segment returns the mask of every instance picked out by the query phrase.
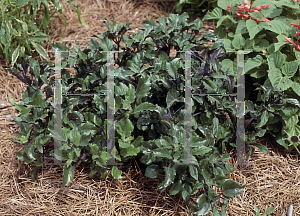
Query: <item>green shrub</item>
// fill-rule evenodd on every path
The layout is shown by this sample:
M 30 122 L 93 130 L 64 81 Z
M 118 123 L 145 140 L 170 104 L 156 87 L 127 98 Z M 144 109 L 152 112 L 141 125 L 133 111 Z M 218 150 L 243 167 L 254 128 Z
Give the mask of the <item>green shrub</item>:
M 222 93 L 232 91 L 236 88 L 229 85 L 228 74 L 221 70 L 220 60 L 226 56 L 225 50 L 212 32 L 200 37 L 195 37 L 202 29 L 202 21 L 198 19 L 191 23 L 187 22 L 188 15 L 184 13 L 180 16 L 172 14 L 166 20 L 160 16 L 157 26 L 151 19 L 143 22 L 143 32 L 127 36 L 123 33 L 129 30 L 129 23 L 119 26 L 113 19 L 114 27 L 105 19 L 108 31 L 94 37 L 101 39 L 100 45 L 93 37 L 89 42 L 89 46 L 82 51 L 76 46 L 73 54 L 63 52 L 62 71 L 62 94 L 102 94 L 107 92 L 107 51 L 123 50 L 114 61 L 119 66 L 115 70 L 115 117 L 116 135 L 115 158 L 117 163 L 124 163 L 126 168 L 133 157 L 146 165 L 145 175 L 150 178 L 160 178 L 158 189 L 162 192 L 168 188 L 170 195 L 180 195 L 186 202 L 191 204 L 191 208 L 195 215 L 204 215 L 213 210 L 214 215 L 225 215 L 228 199 L 242 193 L 244 187 L 226 177 L 227 172 L 234 172 L 229 162 L 229 154 L 223 154 L 225 145 L 234 142 L 236 135 L 236 127 L 234 123 L 236 98 L 232 99 L 216 96 L 203 97 L 192 95 L 192 140 L 191 153 L 187 163 L 183 160 L 185 151 L 184 109 L 185 52 L 177 52 L 175 57 L 170 57 L 171 48 L 183 51 L 189 51 L 191 55 L 191 68 L 194 73 L 191 77 L 192 93 Z M 54 130 L 54 107 L 53 94 L 51 86 L 54 82 L 53 76 L 49 81 L 47 79 L 54 74 L 54 66 L 44 63 L 39 65 L 37 61 L 27 59 L 23 64 L 11 69 L 16 76 L 28 85 L 21 104 L 17 104 L 10 98 L 11 103 L 22 113 L 14 120 L 20 125 L 21 131 L 16 133 L 20 139 L 9 139 L 24 145 L 25 152 L 17 152 L 18 158 L 26 164 L 35 163 L 37 167 L 32 171 L 32 175 L 43 165 L 45 156 L 56 156 L 52 148 L 49 155 L 44 154 L 55 138 L 62 142 L 62 161 L 65 162 L 62 188 L 73 181 L 76 163 L 85 155 L 85 162 L 90 164 L 90 177 L 99 172 L 103 179 L 108 175 L 110 168 L 105 162 L 113 157 L 107 149 L 106 138 L 107 98 L 99 95 L 76 97 L 62 97 L 62 137 L 58 137 Z M 121 178 L 121 171 L 114 165 L 111 170 L 113 178 Z M 71 51 L 65 45 L 54 43 L 53 48 L 60 51 Z M 189 198 L 197 193 L 201 187 L 206 192 L 201 194 L 195 203 Z M 65 68 L 68 65 L 76 68 L 76 76 L 71 76 Z M 208 188 L 213 185 L 222 188 L 222 194 L 217 195 L 215 190 Z M 34 77 L 33 81 L 26 75 L 26 69 L 29 65 L 30 72 Z M 206 49 L 201 55 L 189 50 L 193 49 L 198 51 Z M 213 47 L 205 47 L 208 41 L 214 42 Z M 41 89 L 45 83 L 45 97 Z M 120 45 L 121 41 L 125 43 L 125 48 Z M 232 118 L 226 118 L 226 111 Z M 223 207 L 220 213 L 217 206 Z M 193 33 L 187 33 L 190 28 Z M 205 110 L 199 112 L 200 107 Z
M 22 62 L 36 50 L 44 58 L 49 60 L 48 54 L 46 52 L 43 47 L 43 42 L 49 39 L 48 32 L 48 27 L 50 23 L 50 19 L 57 11 L 63 14 L 65 28 L 62 34 L 64 34 L 66 27 L 66 21 L 61 4 L 56 0 L 21 0 L 17 1 L 9 0 L 0 0 L 0 26 L 1 30 L 0 45 L 0 55 L 12 66 L 15 62 L 20 63 Z M 84 22 L 80 17 L 80 10 L 75 2 L 71 2 L 70 5 L 76 6 L 76 10 L 80 22 L 83 23 L 88 28 Z M 37 25 L 37 15 L 42 15 L 42 22 Z M 50 11 L 49 5 L 53 4 L 55 11 Z M 41 10 L 41 5 L 44 5 L 44 10 Z M 63 4 L 65 4 L 65 0 Z
M 180 1 L 176 3 L 175 9 L 176 13 L 180 13 L 184 10 L 186 10 L 187 13 L 191 15 L 197 15 L 201 16 L 206 13 L 210 10 L 216 7 L 217 7 L 217 0 L 178 0 Z
M 249 113 L 252 117 L 246 127 L 252 122 L 255 128 L 248 137 L 262 137 L 267 133 L 271 134 L 276 139 L 277 143 L 285 147 L 285 150 L 289 152 L 295 148 L 300 153 L 297 147 L 299 145 L 298 138 L 300 131 L 299 112 L 300 88 L 299 79 L 300 49 L 298 45 L 294 43 L 290 37 L 297 36 L 295 27 L 299 21 L 300 11 L 299 6 L 300 2 L 295 2 L 291 0 L 259 0 L 243 3 L 243 0 L 218 0 L 218 6 L 204 16 L 204 20 L 218 20 L 215 32 L 216 36 L 222 41 L 226 50 L 253 50 L 250 54 L 245 55 L 245 68 L 246 90 L 246 114 Z M 227 58 L 222 61 L 222 70 L 229 69 L 236 73 L 234 65 L 236 61 L 235 55 L 229 54 Z M 252 84 L 257 87 L 258 92 L 254 91 Z M 295 46 L 289 44 L 293 42 Z

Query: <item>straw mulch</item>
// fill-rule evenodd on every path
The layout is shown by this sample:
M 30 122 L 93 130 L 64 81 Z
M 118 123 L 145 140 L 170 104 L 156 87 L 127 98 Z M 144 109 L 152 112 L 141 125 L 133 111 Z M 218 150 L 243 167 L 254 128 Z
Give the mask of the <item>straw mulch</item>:
M 13 132 L 18 130 L 17 125 L 9 121 L 16 115 L 15 108 L 9 105 L 9 96 L 19 103 L 22 97 L 22 92 L 26 90 L 26 86 L 4 69 L 8 64 L 1 59 L 0 70 L 0 156 L 1 160 L 0 167 L 1 180 L 0 185 L 1 196 L 0 201 L 0 215 L 108 215 L 188 215 L 189 207 L 178 197 L 171 196 L 166 192 L 160 194 L 157 190 L 158 180 L 149 179 L 143 175 L 135 160 L 131 160 L 132 168 L 123 171 L 121 180 L 115 180 L 109 175 L 104 181 L 97 178 L 92 179 L 88 178 L 89 168 L 86 164 L 81 164 L 77 167 L 74 182 L 69 186 L 62 189 L 60 187 L 63 181 L 62 174 L 62 166 L 44 166 L 37 174 L 35 183 L 31 180 L 30 171 L 35 165 L 26 165 L 18 160 L 15 152 L 22 151 L 22 147 L 6 139 L 10 137 L 17 138 Z M 267 146 L 271 153 L 266 154 L 262 153 L 256 148 L 255 152 L 248 161 L 249 165 L 241 169 L 235 168 L 234 172 L 227 176 L 233 180 L 246 185 L 244 193 L 230 200 L 227 210 L 228 215 L 254 215 L 253 207 L 257 206 L 263 213 L 269 206 L 277 207 L 272 215 L 287 215 L 288 208 L 292 203 L 294 210 L 294 215 L 300 215 L 300 182 L 299 159 L 297 152 L 284 153 L 282 148 L 275 144 L 274 140 L 267 139 L 258 141 Z M 121 24 L 132 22 L 130 34 L 136 33 L 144 20 L 149 19 L 157 20 L 161 16 L 165 18 L 171 13 L 176 13 L 173 9 L 176 1 L 151 0 L 145 1 L 105 0 L 82 0 L 77 2 L 81 10 L 81 16 L 88 26 L 88 30 L 79 23 L 75 10 L 68 6 L 64 10 L 67 21 L 67 28 L 64 36 L 59 38 L 64 28 L 59 25 L 57 17 L 53 17 L 51 30 L 55 31 L 50 34 L 51 39 L 46 45 L 46 50 L 51 50 L 51 42 L 58 41 L 65 44 L 71 49 L 78 44 L 82 44 L 81 48 L 85 48 L 92 35 L 102 34 L 107 29 L 106 25 L 98 20 L 113 19 Z M 214 28 L 215 24 L 210 22 L 205 22 L 205 32 L 210 31 Z M 194 203 L 201 192 L 192 197 Z M 229 153 L 234 157 L 234 152 Z M 49 54 L 53 60 L 53 55 Z

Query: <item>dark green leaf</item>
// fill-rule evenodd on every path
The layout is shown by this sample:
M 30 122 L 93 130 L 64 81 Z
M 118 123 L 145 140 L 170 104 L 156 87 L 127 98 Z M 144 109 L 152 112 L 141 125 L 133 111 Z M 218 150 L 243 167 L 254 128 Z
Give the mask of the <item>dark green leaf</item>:
M 222 187 L 223 194 L 228 197 L 233 197 L 243 193 L 245 185 L 244 186 L 240 186 L 237 182 L 235 182 L 232 180 L 228 180 L 225 182 L 224 183 Z
M 163 182 L 158 186 L 158 190 L 162 191 L 161 192 L 175 181 L 174 180 L 176 174 L 176 170 L 172 167 L 164 167 L 165 173 L 165 178 Z
M 270 152 L 266 146 L 261 144 L 255 143 L 252 144 L 259 148 L 261 152 L 265 153 L 269 153 Z
M 159 166 L 155 164 L 152 164 L 146 168 L 145 172 L 145 176 L 149 178 L 157 178 L 157 176 L 159 173 Z
M 134 113 L 146 110 L 150 110 L 159 112 L 157 108 L 154 104 L 147 102 L 143 102 L 143 103 L 139 105 L 136 107 L 135 106 Z
M 175 184 L 173 184 L 169 191 L 170 195 L 175 195 L 179 193 L 182 189 L 182 180 L 177 181 Z
M 198 180 L 198 169 L 195 167 L 191 165 L 190 164 L 189 169 L 190 175 L 196 180 Z
M 189 184 L 183 184 L 182 190 L 180 192 L 181 196 L 186 203 L 188 203 L 188 202 L 190 199 L 192 190 Z
M 208 200 L 206 195 L 205 194 L 201 194 L 197 199 L 197 207 L 200 209 L 195 213 L 198 215 L 206 215 L 210 212 L 211 208 L 211 206 L 209 200 Z
M 170 150 L 169 150 L 166 148 L 158 148 L 160 149 L 155 149 L 151 152 L 153 152 L 153 156 L 158 157 L 172 159 L 171 153 Z
M 136 96 L 140 99 L 146 96 L 149 92 L 151 88 L 151 83 L 148 77 L 146 76 L 145 78 L 143 77 L 139 79 L 138 85 L 136 91 Z

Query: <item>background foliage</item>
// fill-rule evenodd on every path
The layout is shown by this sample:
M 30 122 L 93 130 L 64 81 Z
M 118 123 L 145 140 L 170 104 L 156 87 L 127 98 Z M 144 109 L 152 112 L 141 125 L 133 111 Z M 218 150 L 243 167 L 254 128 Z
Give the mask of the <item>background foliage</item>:
M 48 27 L 50 23 L 50 20 L 57 12 L 62 13 L 64 20 L 64 25 L 66 29 L 66 20 L 63 11 L 63 7 L 66 3 L 66 0 L 61 4 L 56 0 L 21 0 L 17 1 L 11 0 L 0 0 L 0 28 L 1 33 L 0 44 L 0 55 L 7 60 L 6 61 L 12 65 L 16 62 L 20 63 L 30 56 L 36 51 L 43 57 L 49 61 L 49 57 L 44 48 L 43 42 L 49 39 L 49 32 Z M 76 10 L 79 20 L 82 23 L 88 28 L 84 21 L 80 17 L 80 10 L 74 1 L 67 4 L 73 5 Z M 50 5 L 54 5 L 54 11 L 50 9 Z M 41 15 L 42 20 L 38 19 L 38 15 Z
M 251 114 L 251 120 L 246 127 L 254 120 L 255 129 L 249 136 L 254 137 L 262 137 L 267 133 L 271 134 L 276 139 L 277 143 L 285 147 L 286 151 L 290 151 L 295 148 L 299 151 L 297 147 L 299 144 L 298 139 L 295 143 L 291 137 L 298 136 L 300 131 L 299 114 L 299 107 L 300 91 L 299 78 L 300 52 L 288 42 L 285 38 L 295 37 L 296 29 L 292 24 L 299 23 L 299 2 L 296 3 L 291 0 L 276 1 L 276 0 L 261 1 L 257 0 L 252 3 L 250 13 L 246 12 L 245 18 L 237 17 L 238 9 L 243 7 L 243 0 L 218 0 L 218 6 L 204 16 L 204 20 L 212 19 L 217 20 L 217 28 L 214 33 L 224 44 L 225 50 L 253 50 L 250 54 L 245 55 L 246 102 L 246 113 Z M 236 73 L 236 67 L 232 67 L 236 61 L 236 57 L 230 53 L 228 58 L 222 60 L 222 68 L 232 70 Z M 251 10 L 265 4 L 271 4 L 266 8 L 261 8 L 259 12 L 251 12 Z M 232 6 L 228 13 L 228 5 Z M 253 19 L 249 19 L 252 15 Z
M 198 15 L 202 17 L 204 15 L 210 10 L 215 9 L 213 8 L 217 7 L 217 0 L 178 0 L 180 1 L 176 3 L 175 8 L 176 13 L 180 13 L 183 11 L 189 12 L 187 13 L 190 15 Z

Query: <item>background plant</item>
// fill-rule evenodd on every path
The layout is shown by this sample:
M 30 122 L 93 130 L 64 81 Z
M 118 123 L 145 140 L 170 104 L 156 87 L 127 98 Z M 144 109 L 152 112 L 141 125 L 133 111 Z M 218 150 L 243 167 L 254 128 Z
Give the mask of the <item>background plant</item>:
M 184 13 L 180 16 L 172 14 L 166 19 L 159 17 L 158 25 L 151 20 L 143 21 L 143 32 L 127 36 L 123 33 L 129 30 L 129 23 L 120 26 L 113 20 L 113 26 L 105 19 L 108 30 L 101 35 L 93 36 L 101 40 L 100 45 L 93 37 L 88 43 L 90 47 L 80 50 L 78 45 L 74 47 L 73 54 L 62 53 L 62 90 L 62 94 L 93 93 L 99 94 L 107 92 L 106 78 L 107 52 L 100 52 L 111 50 L 115 51 L 124 50 L 113 58 L 118 66 L 114 71 L 115 77 L 116 151 L 116 162 L 122 162 L 128 168 L 133 157 L 146 166 L 145 175 L 150 178 L 159 178 L 160 182 L 158 188 L 161 192 L 167 189 L 171 195 L 180 195 L 186 202 L 191 204 L 191 208 L 195 215 L 204 215 L 213 210 L 214 215 L 226 215 L 225 207 L 228 203 L 230 198 L 242 193 L 244 187 L 225 176 L 234 169 L 228 164 L 229 154 L 223 154 L 225 147 L 236 138 L 236 130 L 234 122 L 236 100 L 214 96 L 201 97 L 192 95 L 192 153 L 188 159 L 189 165 L 180 165 L 184 158 L 184 80 L 185 76 L 184 65 L 185 53 L 177 52 L 176 57 L 170 57 L 171 48 L 184 51 L 194 50 L 205 50 L 201 55 L 191 51 L 192 56 L 191 63 L 193 72 L 192 79 L 192 93 L 230 92 L 236 87 L 231 83 L 236 77 L 221 69 L 220 60 L 226 56 L 225 51 L 214 34 L 207 33 L 201 37 L 195 37 L 202 29 L 202 21 L 198 19 L 191 23 L 187 22 L 188 15 Z M 16 152 L 18 158 L 26 164 L 35 163 L 37 167 L 32 170 L 32 177 L 48 156 L 57 157 L 49 147 L 55 137 L 62 142 L 62 161 L 66 163 L 63 172 L 63 187 L 73 182 L 76 163 L 81 160 L 90 164 L 90 178 L 98 172 L 103 179 L 111 172 L 113 177 L 119 179 L 122 172 L 115 166 L 109 167 L 104 163 L 111 157 L 106 148 L 106 138 L 107 98 L 98 96 L 76 97 L 63 97 L 62 106 L 62 137 L 54 132 L 54 114 L 52 85 L 54 84 L 54 66 L 45 62 L 41 65 L 35 60 L 28 59 L 11 70 L 18 78 L 28 85 L 21 104 L 17 104 L 10 98 L 11 103 L 22 113 L 14 120 L 20 125 L 21 131 L 16 133 L 20 139 L 9 139 L 24 145 L 24 152 Z M 60 51 L 71 51 L 67 46 L 54 42 L 53 48 Z M 202 188 L 204 191 L 195 202 L 189 198 Z M 72 76 L 64 69 L 67 65 L 76 69 L 76 75 Z M 217 195 L 215 190 L 209 187 L 213 185 L 222 188 L 222 193 Z M 206 47 L 208 41 L 214 41 L 213 47 Z M 32 80 L 26 75 L 27 71 L 34 76 Z M 227 119 L 224 111 L 231 117 Z M 220 213 L 217 206 L 222 207 Z M 187 33 L 190 28 L 193 33 Z M 121 40 L 126 46 L 121 46 Z
M 250 91 L 246 91 L 246 113 L 250 114 L 251 122 L 255 125 L 255 130 L 248 137 L 261 137 L 268 133 L 277 139 L 277 143 L 285 147 L 286 151 L 290 151 L 299 145 L 299 142 L 293 142 L 291 138 L 299 135 L 300 130 L 299 119 L 299 103 L 300 95 L 299 74 L 300 52 L 284 38 L 292 38 L 295 42 L 296 28 L 290 24 L 297 24 L 299 21 L 299 2 L 295 2 L 291 0 L 285 0 L 251 1 L 251 2 L 239 0 L 218 0 L 218 6 L 204 16 L 204 20 L 213 19 L 218 20 L 215 32 L 214 32 L 223 43 L 226 50 L 254 50 L 249 54 L 245 55 L 245 67 L 246 89 L 253 89 Z M 235 63 L 236 59 L 235 55 L 229 54 L 222 62 L 222 70 L 230 69 L 236 71 Z M 259 91 L 254 91 L 254 83 Z
M 188 14 L 193 15 L 197 15 L 201 16 L 210 10 L 216 7 L 217 7 L 217 0 L 178 0 L 180 1 L 176 3 L 175 8 L 176 13 L 180 13 L 184 10 L 188 12 Z
M 269 207 L 266 211 L 266 212 L 260 215 L 260 213 L 259 209 L 255 206 L 254 205 L 255 215 L 258 216 L 266 216 L 271 214 L 275 209 L 274 207 Z
M 66 29 L 66 20 L 63 11 L 63 6 L 67 3 L 65 1 L 61 4 L 56 0 L 21 0 L 17 1 L 9 0 L 0 0 L 0 24 L 1 28 L 0 49 L 0 55 L 7 60 L 6 61 L 12 65 L 16 62 L 20 63 L 33 54 L 33 51 L 37 51 L 44 59 L 50 60 L 43 47 L 43 42 L 49 39 L 48 32 L 48 27 L 50 23 L 50 19 L 58 12 L 62 13 L 64 20 L 64 25 Z M 70 5 L 76 6 L 76 11 L 78 15 L 79 21 L 87 27 L 80 17 L 80 10 L 75 2 L 71 2 Z M 37 20 L 37 15 L 42 15 L 42 21 Z M 54 11 L 49 9 L 51 3 L 54 7 Z M 43 11 L 40 6 L 45 6 Z M 65 28 L 63 32 L 64 35 Z

